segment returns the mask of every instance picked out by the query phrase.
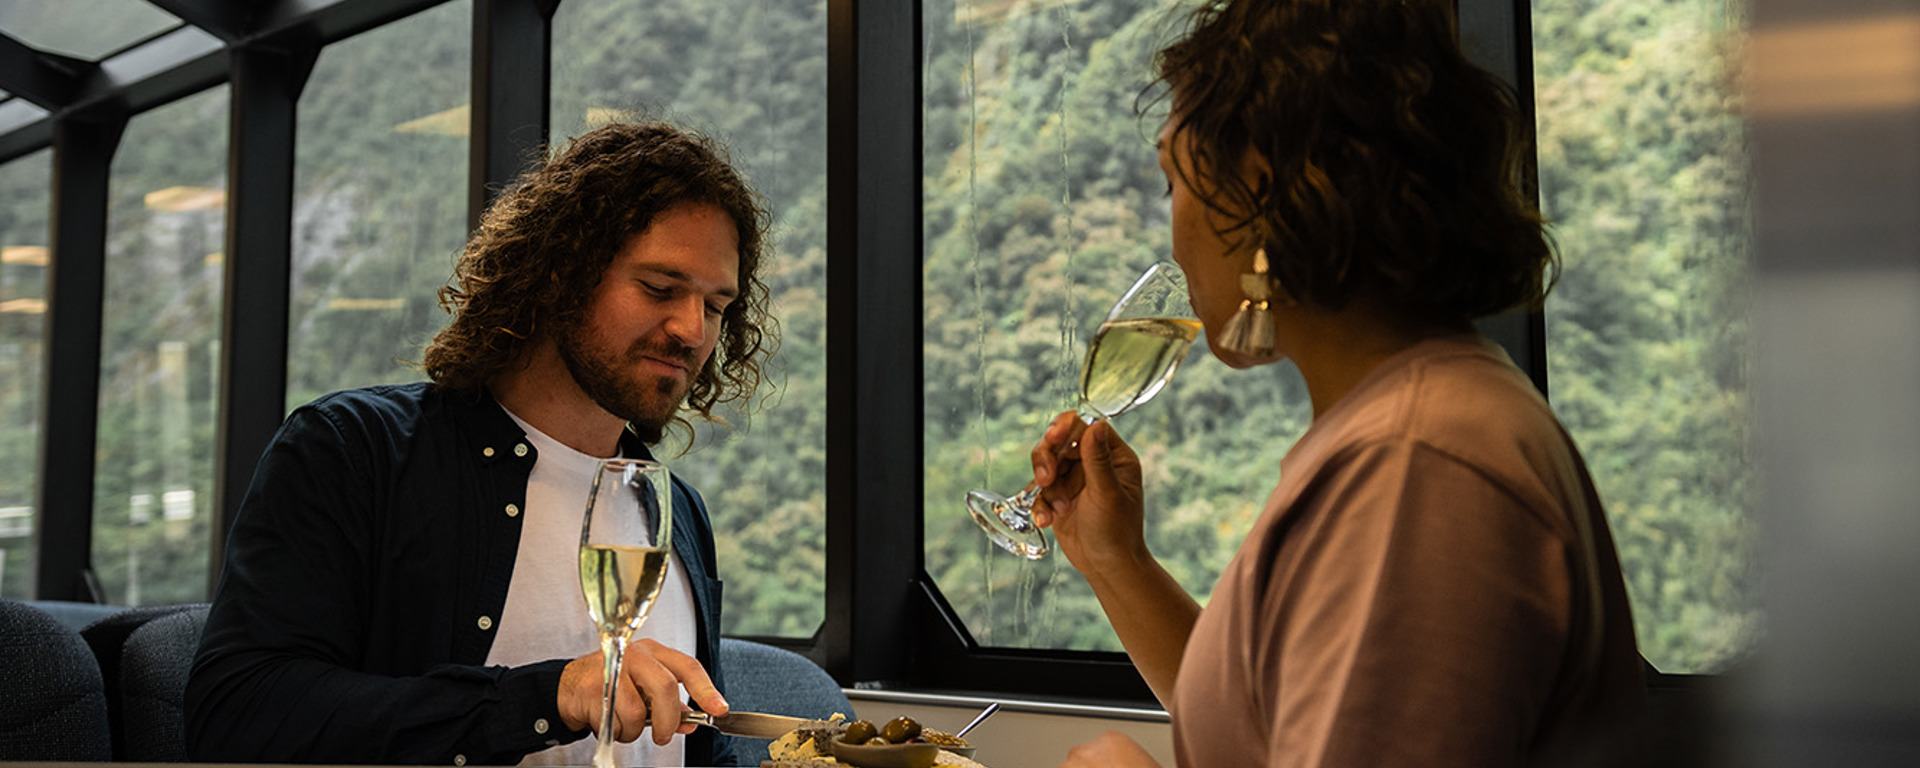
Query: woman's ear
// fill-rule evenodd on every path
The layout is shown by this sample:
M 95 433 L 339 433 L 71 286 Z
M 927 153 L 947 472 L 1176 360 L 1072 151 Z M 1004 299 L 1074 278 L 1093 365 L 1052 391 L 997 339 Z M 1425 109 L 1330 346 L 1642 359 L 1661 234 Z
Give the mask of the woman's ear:
M 1243 155 L 1240 172 L 1251 189 L 1263 194 L 1268 191 L 1273 181 L 1271 164 L 1264 154 L 1256 148 L 1250 146 Z

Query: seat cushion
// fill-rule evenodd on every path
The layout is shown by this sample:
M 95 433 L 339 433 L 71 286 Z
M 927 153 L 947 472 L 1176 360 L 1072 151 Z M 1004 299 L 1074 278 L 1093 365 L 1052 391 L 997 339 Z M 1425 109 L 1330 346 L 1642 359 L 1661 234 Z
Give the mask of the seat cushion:
M 206 604 L 191 605 L 168 605 L 128 608 L 93 622 L 82 629 L 80 635 L 91 649 L 105 685 L 111 736 L 111 747 L 114 761 L 124 761 L 132 759 L 127 755 L 122 689 L 124 649 L 128 638 L 136 631 L 151 621 Z
M 184 742 L 184 690 L 208 612 L 204 604 L 149 620 L 129 635 L 122 652 L 120 689 L 125 759 L 138 762 L 184 762 L 187 758 Z
M 0 690 L 7 694 L 0 698 L 0 761 L 106 761 L 111 759 L 106 700 L 101 673 L 87 645 L 74 630 L 46 612 L 17 601 L 0 601 Z
M 807 658 L 791 651 L 766 644 L 731 638 L 722 638 L 720 653 L 726 688 L 723 692 L 731 709 L 825 720 L 835 714 L 853 715 L 852 705 L 836 681 L 823 669 Z M 757 765 L 768 757 L 767 747 L 771 740 L 734 737 L 734 748 L 741 765 Z

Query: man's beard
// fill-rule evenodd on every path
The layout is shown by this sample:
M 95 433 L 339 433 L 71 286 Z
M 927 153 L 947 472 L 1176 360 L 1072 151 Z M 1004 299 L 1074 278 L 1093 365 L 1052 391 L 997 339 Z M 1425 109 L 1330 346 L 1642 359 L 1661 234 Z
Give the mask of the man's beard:
M 607 354 L 588 345 L 584 328 L 576 324 L 560 333 L 556 346 L 561 359 L 578 386 L 601 408 L 626 421 L 645 444 L 657 444 L 663 439 L 665 426 L 670 423 L 691 388 L 691 378 L 684 387 L 670 377 L 659 377 L 651 382 L 625 372 L 646 356 L 678 361 L 686 365 L 690 377 L 697 372 L 692 348 L 671 343 L 659 344 L 637 339 L 622 355 Z

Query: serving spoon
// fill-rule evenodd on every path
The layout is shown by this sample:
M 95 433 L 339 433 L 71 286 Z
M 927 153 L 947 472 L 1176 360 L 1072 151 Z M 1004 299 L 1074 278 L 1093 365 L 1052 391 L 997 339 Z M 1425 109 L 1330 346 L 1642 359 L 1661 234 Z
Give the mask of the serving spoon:
M 969 723 L 958 731 L 954 733 L 954 737 L 963 737 L 1000 708 L 1000 702 L 992 702 Z

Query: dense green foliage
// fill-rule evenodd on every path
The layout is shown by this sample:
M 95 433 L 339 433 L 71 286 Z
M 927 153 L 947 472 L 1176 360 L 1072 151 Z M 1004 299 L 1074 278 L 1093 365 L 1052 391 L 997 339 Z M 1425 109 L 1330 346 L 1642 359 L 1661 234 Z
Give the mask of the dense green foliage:
M 418 360 L 423 343 L 446 322 L 437 304 L 434 291 L 445 283 L 466 235 L 468 116 L 472 3 L 456 0 L 323 48 L 300 95 L 295 150 L 295 203 L 289 316 L 286 406 L 290 409 L 339 388 L 423 379 L 407 362 Z
M 1660 668 L 1675 671 L 1713 671 L 1751 650 L 1761 630 L 1753 553 L 1754 464 L 1748 430 L 1751 203 L 1747 159 L 1735 80 L 1740 20 L 1722 3 L 1691 0 L 1645 3 L 1557 0 L 1537 4 L 1533 18 L 1541 200 L 1564 259 L 1565 275 L 1547 305 L 1550 394 L 1557 412 L 1580 443 L 1608 508 L 1634 605 L 1642 652 Z
M 1533 22 L 1542 197 L 1566 270 L 1548 309 L 1552 401 L 1587 454 L 1609 509 L 1647 657 L 1667 671 L 1715 670 L 1751 647 L 1758 629 L 1750 556 L 1752 464 L 1746 446 L 1746 160 L 1729 77 L 1739 25 L 1718 2 L 1559 1 L 1536 4 Z M 1027 478 L 1027 451 L 1051 415 L 1070 406 L 1083 338 L 1131 274 L 1166 248 L 1164 189 L 1148 140 L 1160 117 L 1134 111 L 1155 45 L 1177 33 L 1180 18 L 1159 1 L 1007 2 L 949 0 L 926 5 L 926 513 L 928 569 L 980 641 L 999 646 L 1118 649 L 1090 592 L 1059 558 L 1028 565 L 991 550 L 973 529 L 958 499 L 970 486 L 1015 491 Z M 1305 395 L 1290 368 L 1231 372 L 1197 352 L 1160 398 L 1117 422 L 1147 460 L 1150 545 L 1188 589 L 1203 599 L 1277 478 L 1278 458 L 1307 425 Z
M 1058 556 L 1029 564 L 991 548 L 967 515 L 960 498 L 974 486 L 1011 494 L 1030 478 L 1027 451 L 1052 416 L 1074 405 L 1083 342 L 1139 270 L 1168 254 L 1168 210 L 1152 144 L 1160 122 L 1147 86 L 1151 54 L 1178 22 L 1162 1 L 1010 4 L 960 1 L 928 4 L 925 85 L 924 497 L 927 570 L 980 642 L 996 646 L 1120 649 L 1086 583 Z M 1200 596 L 1208 593 L 1277 476 L 1279 458 L 1306 425 L 1306 394 L 1289 366 L 1235 374 L 1198 349 L 1158 399 L 1115 422 L 1146 460 L 1151 546 L 1184 585 Z
M 204 600 L 208 585 L 216 393 L 225 233 L 224 198 L 175 210 L 158 199 L 167 189 L 216 190 L 225 188 L 227 87 L 221 86 L 135 117 L 127 125 L 110 177 L 99 415 L 96 436 L 92 566 L 111 603 L 140 605 Z
M 31 532 L 39 475 L 37 466 L 42 380 L 44 315 L 41 311 L 46 293 L 46 266 L 21 256 L 0 260 L 0 467 L 0 515 L 0 597 L 18 599 L 32 597 L 34 557 Z M 0 247 L 44 246 L 48 243 L 51 150 L 43 150 L 0 166 Z

